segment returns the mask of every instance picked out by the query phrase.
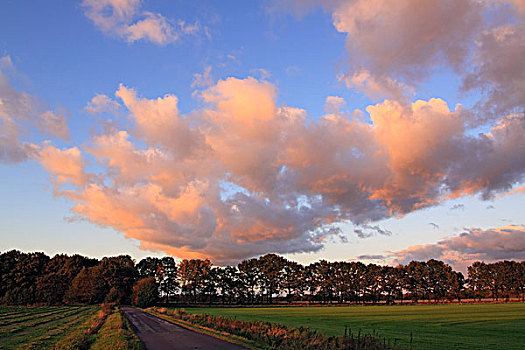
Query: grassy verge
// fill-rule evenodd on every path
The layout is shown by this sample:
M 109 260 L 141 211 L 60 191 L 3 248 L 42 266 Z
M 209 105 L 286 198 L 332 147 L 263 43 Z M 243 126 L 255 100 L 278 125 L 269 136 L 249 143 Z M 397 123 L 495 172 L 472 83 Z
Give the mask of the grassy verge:
M 387 344 L 386 339 L 374 335 L 348 332 L 343 336 L 328 336 L 303 327 L 295 328 L 287 327 L 279 324 L 255 321 L 242 321 L 220 316 L 188 314 L 182 310 L 159 308 L 154 308 L 147 310 L 152 314 L 190 328 L 198 330 L 214 336 L 218 335 L 236 343 L 240 341 L 244 342 L 243 346 L 254 349 L 314 349 L 318 350 L 345 349 L 379 350 L 390 349 L 401 349 L 397 345 Z
M 128 321 L 123 315 L 121 310 L 117 310 L 108 316 L 98 333 L 95 335 L 90 349 L 95 350 L 143 350 L 144 348 L 142 343 L 132 331 Z

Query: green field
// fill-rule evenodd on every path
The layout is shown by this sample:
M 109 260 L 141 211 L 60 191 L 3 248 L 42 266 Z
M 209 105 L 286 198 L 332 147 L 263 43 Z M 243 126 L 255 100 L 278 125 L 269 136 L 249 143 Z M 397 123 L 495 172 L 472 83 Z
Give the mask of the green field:
M 330 335 L 342 335 L 346 325 L 355 333 L 359 331 L 372 333 L 374 330 L 391 341 L 397 338 L 399 344 L 408 345 L 411 331 L 413 335 L 413 349 L 449 349 L 525 349 L 525 303 L 510 303 L 508 304 L 471 304 L 388 306 L 305 307 L 212 308 L 186 308 L 188 313 L 202 313 L 232 317 L 242 320 L 256 320 L 279 323 L 294 327 L 307 326 Z
M 54 349 L 55 343 L 66 336 L 72 331 L 83 325 L 93 317 L 100 310 L 100 306 L 88 306 L 76 307 L 72 306 L 56 307 L 30 307 L 8 306 L 0 306 L 0 349 Z

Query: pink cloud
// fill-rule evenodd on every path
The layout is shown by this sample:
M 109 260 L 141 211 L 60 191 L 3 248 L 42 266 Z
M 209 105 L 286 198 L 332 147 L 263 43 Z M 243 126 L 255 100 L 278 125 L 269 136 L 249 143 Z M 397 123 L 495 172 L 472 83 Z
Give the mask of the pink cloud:
M 184 115 L 178 110 L 178 98 L 171 94 L 151 99 L 140 97 L 136 91 L 121 85 L 116 94 L 128 112 L 133 125 L 127 129 L 115 125 L 92 137 L 81 153 L 77 148 L 60 150 L 48 145 L 41 152 L 41 160 L 59 188 L 64 184 L 68 190 L 60 193 L 74 201 L 73 211 L 100 225 L 112 227 L 141 242 L 142 248 L 162 250 L 183 257 L 207 257 L 219 262 L 230 262 L 271 251 L 279 253 L 305 252 L 320 250 L 327 238 L 343 237 L 338 224 L 348 221 L 361 225 L 363 236 L 371 233 L 390 234 L 369 222 L 404 214 L 441 203 L 451 197 L 478 193 L 487 196 L 507 190 L 523 179 L 525 144 L 520 137 L 525 131 L 523 118 L 515 116 L 502 119 L 489 133 L 473 136 L 468 134 L 462 109 L 451 110 L 443 100 L 418 101 L 406 106 L 396 102 L 386 101 L 366 108 L 372 123 L 349 116 L 340 111 L 343 99 L 332 97 L 328 99 L 330 112 L 317 121 L 307 120 L 304 109 L 276 105 L 277 89 L 270 83 L 249 77 L 245 79 L 227 78 L 201 92 L 203 107 Z M 89 155 L 97 163 L 99 171 L 93 174 L 86 173 L 85 158 Z
M 511 225 L 509 226 L 484 230 L 475 228 L 471 228 L 457 236 L 447 238 L 435 244 L 430 244 L 414 246 L 408 248 L 404 250 L 392 252 L 388 255 L 395 263 L 406 264 L 413 260 L 422 260 L 437 259 L 442 260 L 451 265 L 456 269 L 465 272 L 467 266 L 471 264 L 475 261 L 493 262 L 499 260 L 510 260 L 512 259 L 521 260 L 525 259 L 525 228 L 522 226 Z
M 54 183 L 57 188 L 63 185 L 70 184 L 78 186 L 83 186 L 86 181 L 86 176 L 84 167 L 84 163 L 81 152 L 77 147 L 62 150 L 48 144 L 44 144 L 43 148 L 38 153 L 39 160 L 42 165 L 51 175 Z

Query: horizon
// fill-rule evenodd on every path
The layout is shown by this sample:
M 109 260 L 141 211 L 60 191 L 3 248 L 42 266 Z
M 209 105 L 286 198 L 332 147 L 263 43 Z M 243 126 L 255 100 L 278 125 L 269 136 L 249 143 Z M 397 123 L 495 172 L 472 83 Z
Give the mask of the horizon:
M 0 170 L 1 174 L 0 251 L 16 250 L 95 257 L 130 255 L 136 262 L 145 257 L 207 258 L 220 267 L 272 252 L 305 265 L 318 261 L 358 261 L 383 265 L 407 264 L 410 260 L 440 260 L 463 272 L 473 261 L 525 260 L 525 73 L 525 7 L 521 0 L 395 2 L 270 0 L 253 3 L 233 1 L 218 5 L 210 0 L 191 3 L 148 0 L 85 0 L 62 4 L 2 2 L 0 14 Z

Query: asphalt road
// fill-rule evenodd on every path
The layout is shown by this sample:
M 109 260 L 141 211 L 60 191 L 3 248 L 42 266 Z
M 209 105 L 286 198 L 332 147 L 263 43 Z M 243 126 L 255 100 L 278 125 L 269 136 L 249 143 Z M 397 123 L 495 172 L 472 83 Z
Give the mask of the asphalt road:
M 246 350 L 243 347 L 206 335 L 181 327 L 132 307 L 122 307 L 123 311 L 133 327 L 136 334 L 145 345 L 147 350 L 166 350 L 170 349 L 181 350 L 197 349 L 224 350 Z

